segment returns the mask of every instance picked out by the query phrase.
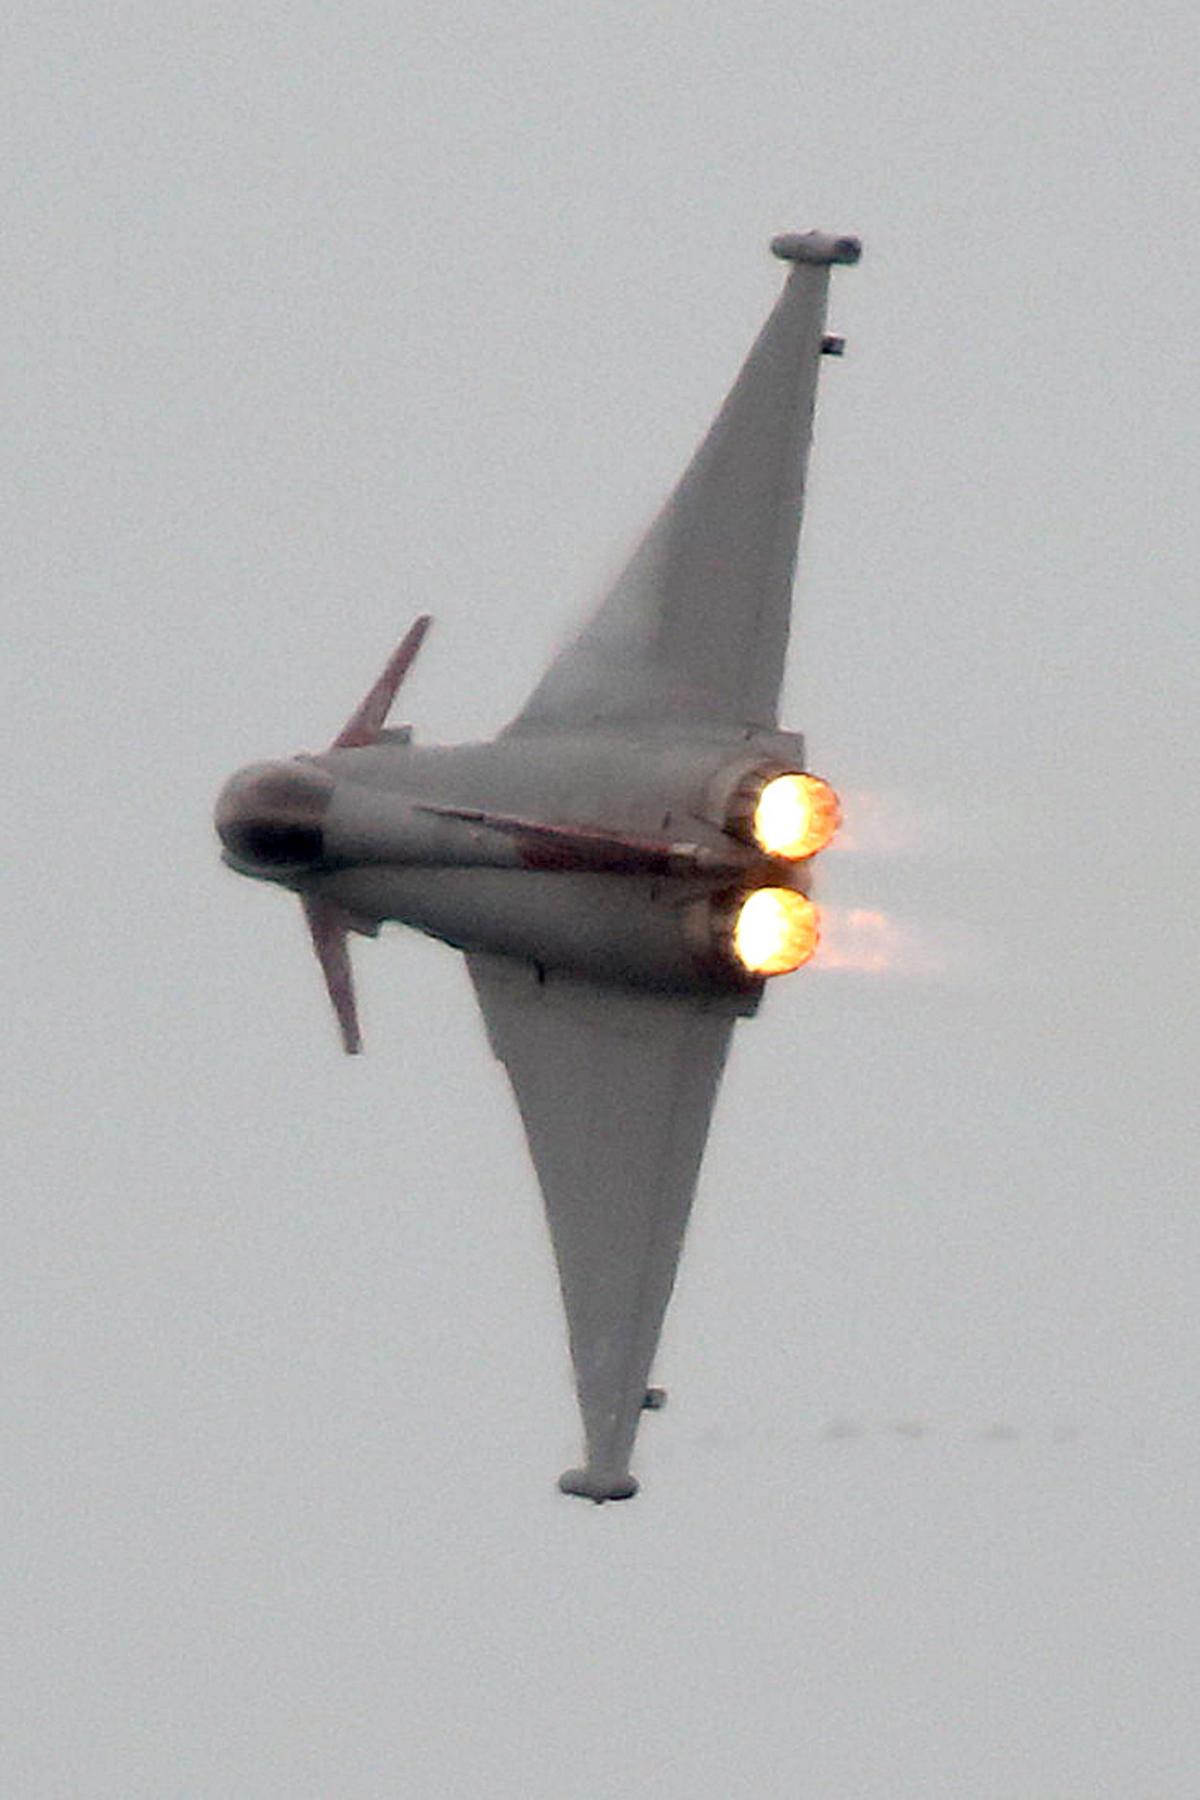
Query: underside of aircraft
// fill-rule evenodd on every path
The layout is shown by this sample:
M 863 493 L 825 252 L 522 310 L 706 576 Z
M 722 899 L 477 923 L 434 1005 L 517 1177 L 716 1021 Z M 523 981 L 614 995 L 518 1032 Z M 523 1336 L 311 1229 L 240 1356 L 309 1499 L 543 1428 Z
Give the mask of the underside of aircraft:
M 299 894 L 347 1052 L 361 1048 L 348 941 L 398 920 L 464 951 L 492 1048 L 512 1083 L 546 1208 L 562 1289 L 585 1441 L 584 1464 L 560 1477 L 562 1490 L 600 1502 L 638 1491 L 629 1467 L 640 1416 L 664 1397 L 648 1384 L 734 1022 L 756 1012 L 767 980 L 804 966 L 818 946 L 819 916 L 811 894 L 813 863 L 840 823 L 834 790 L 807 768 L 803 738 L 777 724 L 819 366 L 843 344 L 824 330 L 830 266 L 858 261 L 858 240 L 812 232 L 775 238 L 771 248 L 789 267 L 783 290 L 712 427 L 640 546 L 579 637 L 554 660 L 519 713 L 491 743 L 426 748 L 385 721 L 429 624 L 420 618 L 327 752 L 243 769 L 221 791 L 215 821 L 229 867 Z

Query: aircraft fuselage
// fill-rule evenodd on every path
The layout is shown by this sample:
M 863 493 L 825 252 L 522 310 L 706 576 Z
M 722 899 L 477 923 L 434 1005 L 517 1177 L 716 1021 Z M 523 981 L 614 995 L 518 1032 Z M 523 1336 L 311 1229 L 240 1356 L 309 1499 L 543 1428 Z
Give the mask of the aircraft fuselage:
M 231 779 L 217 804 L 217 824 L 231 868 L 336 905 L 352 928 L 372 935 L 385 922 L 402 922 L 462 950 L 505 955 L 554 971 L 666 990 L 736 994 L 753 1010 L 763 985 L 730 955 L 725 940 L 739 897 L 765 882 L 806 894 L 809 865 L 773 859 L 728 830 L 728 806 L 741 781 L 758 769 L 803 769 L 803 741 L 795 734 L 746 730 L 688 735 L 676 725 L 668 732 L 543 733 L 452 747 L 418 747 L 398 732 L 373 745 L 253 766 Z

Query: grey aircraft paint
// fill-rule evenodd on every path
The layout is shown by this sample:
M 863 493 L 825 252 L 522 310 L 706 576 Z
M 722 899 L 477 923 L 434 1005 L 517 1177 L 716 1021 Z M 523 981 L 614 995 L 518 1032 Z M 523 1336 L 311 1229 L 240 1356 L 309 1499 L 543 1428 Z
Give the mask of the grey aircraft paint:
M 771 249 L 791 266 L 784 288 L 721 411 L 672 497 L 582 635 L 554 661 L 518 715 L 493 743 L 425 749 L 383 722 L 429 621 L 419 619 L 328 753 L 242 770 L 223 789 L 215 816 L 227 863 L 241 873 L 296 890 L 304 905 L 347 1051 L 360 1048 L 346 938 L 399 920 L 465 951 L 493 1050 L 508 1069 L 544 1198 L 562 1286 L 586 1447 L 585 1465 L 562 1476 L 562 1489 L 598 1501 L 632 1496 L 631 1453 L 678 1258 L 733 1023 L 757 1010 L 765 982 L 735 955 L 731 933 L 742 903 L 762 887 L 807 896 L 812 856 L 769 855 L 746 828 L 747 809 L 772 775 L 805 771 L 803 739 L 776 726 L 820 357 L 841 351 L 824 330 L 830 265 L 858 261 L 858 241 L 813 232 L 776 238 Z

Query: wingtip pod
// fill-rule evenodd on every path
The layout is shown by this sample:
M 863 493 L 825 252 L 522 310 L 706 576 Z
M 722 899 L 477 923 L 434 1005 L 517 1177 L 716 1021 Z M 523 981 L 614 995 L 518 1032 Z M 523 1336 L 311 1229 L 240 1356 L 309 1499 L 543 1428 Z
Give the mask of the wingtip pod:
M 861 241 L 854 236 L 829 234 L 814 230 L 804 233 L 787 233 L 778 235 L 772 239 L 770 249 L 776 257 L 786 261 L 824 266 L 835 264 L 852 265 L 859 261 L 862 251 Z
M 558 1486 L 561 1493 L 589 1499 L 598 1505 L 610 1500 L 625 1500 L 637 1495 L 639 1484 L 628 1472 L 611 1477 L 589 1469 L 570 1469 L 560 1476 Z

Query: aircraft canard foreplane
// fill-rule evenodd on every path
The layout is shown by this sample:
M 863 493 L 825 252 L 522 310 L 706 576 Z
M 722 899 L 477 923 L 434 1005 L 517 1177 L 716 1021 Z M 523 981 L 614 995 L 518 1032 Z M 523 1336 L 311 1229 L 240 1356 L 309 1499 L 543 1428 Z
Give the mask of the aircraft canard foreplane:
M 600 1502 L 637 1492 L 629 1465 L 641 1412 L 663 1401 L 648 1383 L 734 1022 L 758 1009 L 766 981 L 811 959 L 820 929 L 811 893 L 812 864 L 840 822 L 834 790 L 807 768 L 803 739 L 776 724 L 820 359 L 843 348 L 824 328 L 831 265 L 858 261 L 858 240 L 812 232 L 775 238 L 772 251 L 790 266 L 782 292 L 713 425 L 648 534 L 579 637 L 556 657 L 517 716 L 489 743 L 427 748 L 385 722 L 430 621 L 419 618 L 329 751 L 244 768 L 221 791 L 215 821 L 229 867 L 299 894 L 347 1052 L 361 1048 L 347 940 L 397 920 L 464 951 L 493 1051 L 508 1071 L 541 1187 L 563 1294 L 585 1443 L 584 1465 L 561 1476 L 561 1489 Z

